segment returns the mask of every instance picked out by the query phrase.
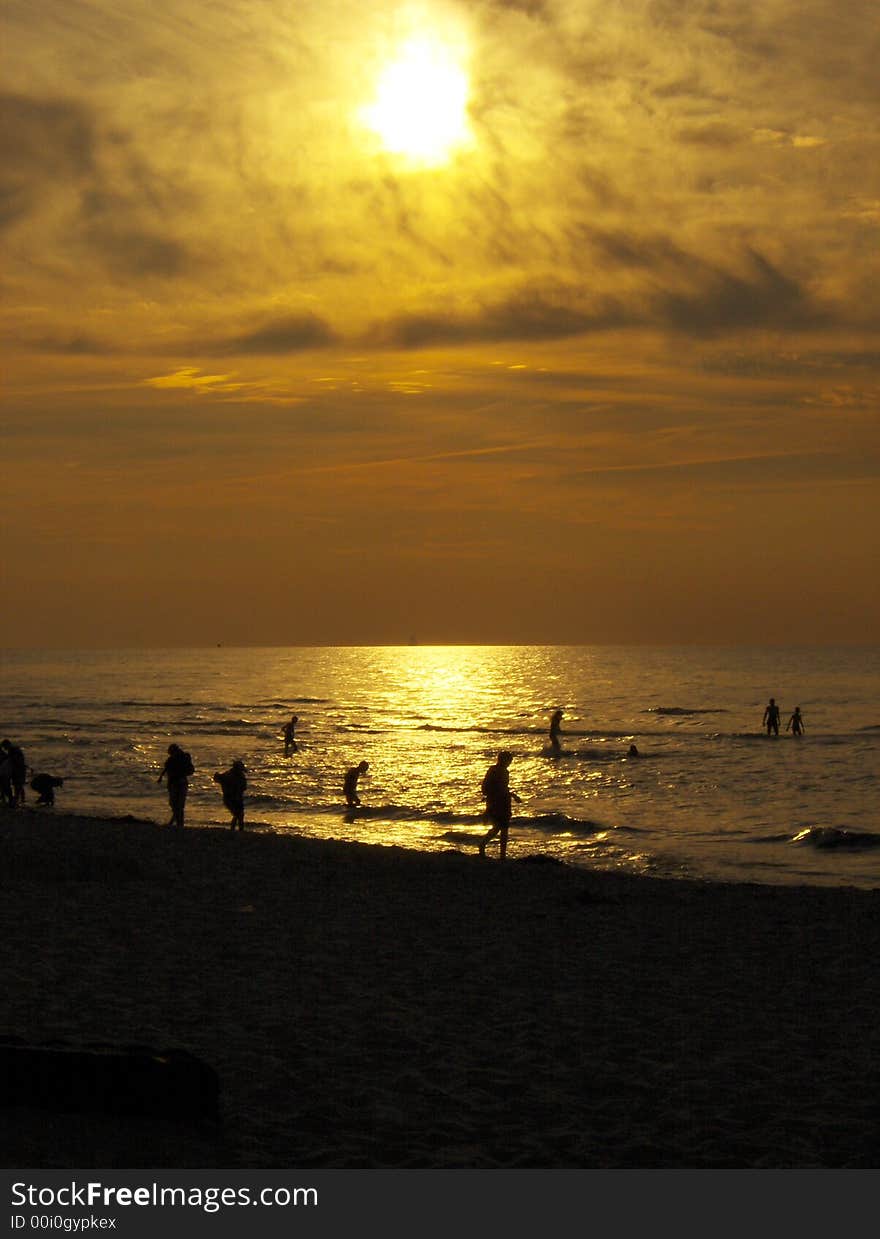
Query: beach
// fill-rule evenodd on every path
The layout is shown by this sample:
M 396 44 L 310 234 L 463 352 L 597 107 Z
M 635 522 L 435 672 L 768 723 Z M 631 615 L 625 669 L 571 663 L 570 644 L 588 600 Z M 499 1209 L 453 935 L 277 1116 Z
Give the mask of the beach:
M 139 820 L 104 820 L 29 809 L 5 813 L 0 821 L 2 1035 L 28 1043 L 136 1045 L 187 1050 L 216 1071 L 220 1089 L 219 1120 L 62 1113 L 20 1105 L 0 1109 L 0 1158 L 4 1167 L 445 1168 L 866 1168 L 880 1166 L 880 891 L 699 882 L 590 871 L 536 856 L 517 860 L 515 833 L 505 865 L 461 850 L 435 853 L 254 831 L 172 830 Z

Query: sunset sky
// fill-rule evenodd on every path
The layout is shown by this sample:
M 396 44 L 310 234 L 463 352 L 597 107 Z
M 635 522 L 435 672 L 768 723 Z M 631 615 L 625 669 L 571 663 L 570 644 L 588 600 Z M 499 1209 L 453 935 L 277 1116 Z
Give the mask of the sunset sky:
M 874 0 L 424 0 L 5 0 L 2 240 L 5 645 L 41 646 L 447 642 L 823 642 L 876 640 L 880 610 L 880 17 Z

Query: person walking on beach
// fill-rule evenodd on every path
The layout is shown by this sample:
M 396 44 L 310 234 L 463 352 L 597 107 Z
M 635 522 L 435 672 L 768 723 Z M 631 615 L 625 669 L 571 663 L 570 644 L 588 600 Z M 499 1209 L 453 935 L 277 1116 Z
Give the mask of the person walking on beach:
M 167 778 L 167 786 L 171 817 L 168 825 L 183 829 L 185 806 L 188 790 L 188 777 L 194 773 L 194 767 L 190 755 L 179 747 L 175 742 L 168 746 L 168 757 L 156 782 L 161 782 L 163 778 Z
M 780 708 L 775 704 L 775 699 L 771 697 L 764 713 L 762 725 L 766 727 L 767 735 L 779 735 L 780 719 Z
M 11 808 L 15 806 L 12 784 L 12 762 L 5 748 L 0 744 L 0 803 Z
M 357 766 L 349 769 L 344 777 L 343 791 L 348 807 L 353 808 L 361 805 L 361 801 L 357 791 L 358 781 L 361 775 L 367 773 L 369 769 L 369 762 L 361 761 Z
M 511 752 L 501 751 L 498 756 L 496 763 L 487 770 L 481 785 L 481 793 L 486 801 L 485 819 L 492 823 L 491 828 L 479 843 L 479 855 L 484 858 L 486 846 L 495 835 L 499 835 L 499 860 L 504 861 L 506 857 L 508 834 L 512 813 L 512 801 L 520 802 L 520 798 L 509 788 L 509 769 L 513 756 Z
M 805 731 L 800 707 L 796 706 L 787 725 L 787 730 L 790 730 L 794 736 L 801 736 Z
M 561 730 L 561 723 L 563 716 L 563 710 L 557 709 L 552 716 L 550 726 L 549 734 L 550 744 L 555 753 L 561 752 L 560 738 Z
M 10 787 L 10 802 L 13 807 L 17 805 L 25 805 L 25 788 L 27 776 L 27 769 L 26 760 L 22 749 L 5 738 L 0 745 L 9 764 L 8 772 Z
M 220 785 L 224 804 L 232 816 L 230 830 L 244 830 L 244 793 L 247 787 L 246 769 L 243 761 L 236 759 L 228 770 L 214 773 L 214 781 Z
M 283 730 L 284 746 L 284 756 L 289 756 L 299 750 L 295 738 L 295 728 L 298 722 L 298 715 L 293 715 L 290 720 L 285 726 Z

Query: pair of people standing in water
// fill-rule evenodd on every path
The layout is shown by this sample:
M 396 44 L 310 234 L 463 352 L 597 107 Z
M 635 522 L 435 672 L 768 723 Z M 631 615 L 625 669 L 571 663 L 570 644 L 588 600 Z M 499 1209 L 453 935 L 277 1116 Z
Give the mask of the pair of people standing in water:
M 779 736 L 781 713 L 775 699 L 771 697 L 763 715 L 762 725 L 766 728 L 767 735 Z M 800 707 L 796 706 L 785 729 L 791 731 L 794 736 L 801 736 L 805 730 Z

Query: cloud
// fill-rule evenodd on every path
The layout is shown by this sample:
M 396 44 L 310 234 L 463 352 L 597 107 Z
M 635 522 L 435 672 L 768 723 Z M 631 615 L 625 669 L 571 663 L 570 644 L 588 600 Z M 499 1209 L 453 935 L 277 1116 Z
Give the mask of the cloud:
M 642 465 L 568 471 L 563 476 L 571 480 L 587 480 L 617 485 L 650 480 L 672 483 L 690 483 L 718 486 L 785 484 L 802 484 L 872 480 L 880 478 L 880 455 L 868 453 L 853 455 L 831 452 L 811 453 L 777 453 Z
M 559 339 L 628 324 L 628 320 L 615 303 L 600 304 L 591 309 L 580 309 L 571 303 L 576 299 L 576 291 L 547 293 L 541 290 L 527 287 L 496 303 L 470 311 L 454 311 L 404 315 L 375 325 L 369 334 L 372 343 L 406 349 L 461 343 Z
M 812 149 L 826 145 L 827 139 L 818 136 L 802 135 L 782 130 L 760 127 L 752 130 L 752 141 L 758 144 L 777 147 L 788 146 L 798 149 Z
M 119 278 L 173 279 L 192 272 L 194 267 L 194 258 L 186 246 L 175 238 L 147 229 L 123 222 L 103 222 L 84 229 L 83 236 L 92 251 L 102 259 L 111 273 Z
M 83 303 L 110 304 L 121 328 L 127 309 L 139 326 L 128 334 L 136 350 L 160 338 L 188 355 L 279 356 L 365 339 L 373 349 L 565 339 L 620 328 L 699 336 L 762 329 L 819 330 L 851 307 L 871 326 L 864 289 L 876 287 L 870 236 L 878 200 L 862 93 L 869 57 L 870 9 L 859 0 L 839 19 L 842 44 L 852 56 L 857 89 L 842 83 L 830 108 L 820 51 L 833 24 L 827 2 L 806 0 L 802 16 L 785 3 L 760 7 L 741 0 L 639 0 L 627 9 L 565 0 L 492 0 L 437 6 L 469 32 L 473 123 L 480 145 L 429 177 L 414 174 L 367 144 L 356 123 L 357 108 L 406 13 L 342 0 L 303 0 L 294 13 L 265 0 L 224 0 L 222 8 L 197 0 L 186 11 L 133 0 L 124 17 L 107 1 L 46 0 L 39 6 L 13 5 L 8 132 L 22 132 L 0 198 L 0 219 L 21 219 L 45 207 L 45 218 L 20 241 L 21 281 L 55 321 L 42 337 L 74 352 L 101 351 L 101 325 L 80 326 Z M 314 313 L 278 315 L 275 306 L 313 306 Z M 125 64 L 110 52 L 126 31 Z M 49 63 L 57 80 L 57 97 L 49 94 Z M 228 329 L 214 330 L 219 305 Z
M 7 335 L 2 346 L 6 348 L 13 348 L 30 352 L 76 356 L 100 356 L 117 354 L 123 351 L 130 352 L 132 348 L 127 341 L 125 346 L 101 339 L 82 331 L 58 332 L 45 334 L 31 331 L 20 331 L 15 336 Z
M 69 254 L 77 243 L 100 259 L 112 275 L 122 278 L 177 277 L 193 268 L 192 254 L 168 226 L 170 198 L 162 178 L 133 157 L 121 132 L 108 139 L 106 117 L 83 101 L 69 98 L 43 98 L 11 94 L 0 96 L 0 124 L 4 133 L 2 171 L 0 175 L 0 228 L 43 213 L 53 220 L 52 226 Z M 57 245 L 57 237 L 50 234 L 45 237 L 47 247 Z
M 679 141 L 697 146 L 717 147 L 723 148 L 732 146 L 743 140 L 743 134 L 736 126 L 720 121 L 710 121 L 698 125 L 684 126 L 677 131 L 676 136 Z
M 769 352 L 759 349 L 747 351 L 721 351 L 705 354 L 700 361 L 700 368 L 708 372 L 752 378 L 775 377 L 806 377 L 813 383 L 817 375 L 830 375 L 842 371 L 861 373 L 880 374 L 880 350 L 861 350 L 857 348 L 834 350 L 800 347 Z
M 95 135 L 92 115 L 84 104 L 70 99 L 42 99 L 11 93 L 0 95 L 0 131 L 2 135 L 2 168 L 0 172 L 0 226 L 7 226 L 39 209 L 56 190 L 57 185 L 66 181 L 82 184 L 94 172 L 95 152 Z
M 829 321 L 829 315 L 815 304 L 807 291 L 795 280 L 783 274 L 771 262 L 756 251 L 749 251 L 747 269 L 742 275 L 708 267 L 701 271 L 697 288 L 683 292 L 660 292 L 655 303 L 662 321 L 675 329 L 697 335 L 711 334 L 724 330 L 754 329 L 768 327 L 789 331 L 819 326 Z
M 235 375 L 202 375 L 196 367 L 186 367 L 169 374 L 152 377 L 143 381 L 145 385 L 159 389 L 190 390 L 200 393 L 220 391 L 225 392 L 241 390 L 243 384 L 234 382 Z
M 627 268 L 664 269 L 673 273 L 693 267 L 696 263 L 695 258 L 666 235 L 650 232 L 603 229 L 587 225 L 583 230 L 583 237 L 606 266 Z
M 283 355 L 311 349 L 327 348 L 338 340 L 336 334 L 326 322 L 315 314 L 282 315 L 250 330 L 225 336 L 215 339 L 205 338 L 198 342 L 190 342 L 190 350 L 212 355 Z
M 808 291 L 759 253 L 747 250 L 742 272 L 732 272 L 688 254 L 663 238 L 638 239 L 594 233 L 592 238 L 604 257 L 620 266 L 645 271 L 649 277 L 636 288 L 618 296 L 598 295 L 579 285 L 525 286 L 507 297 L 473 309 L 406 314 L 374 325 L 369 335 L 372 343 L 405 349 L 480 342 L 555 340 L 602 331 L 654 327 L 699 337 L 726 331 L 747 331 L 772 327 L 786 332 L 820 326 L 829 321 L 829 312 L 818 306 Z

